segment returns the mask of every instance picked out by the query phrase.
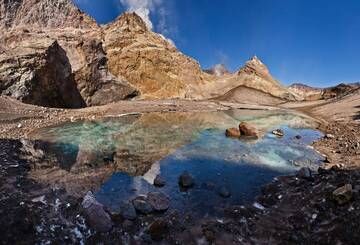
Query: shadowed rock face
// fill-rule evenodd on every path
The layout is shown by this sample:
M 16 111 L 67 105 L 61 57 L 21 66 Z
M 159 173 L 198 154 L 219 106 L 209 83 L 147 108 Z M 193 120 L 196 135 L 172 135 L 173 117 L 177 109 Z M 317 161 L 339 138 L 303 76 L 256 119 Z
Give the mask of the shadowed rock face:
M 17 56 L 5 55 L 0 55 L 0 93 L 3 95 L 11 96 L 23 102 L 38 105 L 53 107 L 82 108 L 85 104 L 79 92 L 78 92 L 74 78 L 71 72 L 71 66 L 64 50 L 59 46 L 57 42 L 47 44 L 50 46 L 36 46 L 37 52 L 35 53 L 22 49 L 16 50 Z

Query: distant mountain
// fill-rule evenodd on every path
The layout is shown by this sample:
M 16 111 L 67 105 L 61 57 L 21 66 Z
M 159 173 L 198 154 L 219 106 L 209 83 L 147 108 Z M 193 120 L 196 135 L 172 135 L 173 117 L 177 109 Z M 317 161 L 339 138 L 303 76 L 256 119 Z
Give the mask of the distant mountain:
M 325 99 L 329 99 L 337 97 L 341 97 L 351 93 L 360 88 L 360 83 L 347 83 L 349 84 L 342 83 L 338 85 L 332 87 L 322 88 L 316 88 L 300 83 L 295 83 L 288 87 L 289 91 L 290 91 L 295 94 L 303 100 L 308 100 L 308 101 Z

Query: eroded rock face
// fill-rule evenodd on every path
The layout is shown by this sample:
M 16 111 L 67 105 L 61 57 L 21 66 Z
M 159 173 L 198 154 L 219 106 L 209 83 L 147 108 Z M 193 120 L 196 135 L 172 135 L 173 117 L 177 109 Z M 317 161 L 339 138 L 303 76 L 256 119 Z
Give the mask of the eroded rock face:
M 184 55 L 177 50 L 175 46 L 161 35 L 148 30 L 144 22 L 140 17 L 133 13 L 125 13 L 114 22 L 106 26 L 104 30 L 105 34 L 105 44 L 110 70 L 115 76 L 123 76 L 133 85 L 140 90 L 143 98 L 195 98 L 201 95 L 196 86 L 204 82 L 203 74 L 198 63 L 194 60 Z
M 44 45 L 44 43 L 57 41 L 60 46 L 65 50 L 65 55 L 70 65 L 70 73 L 71 73 L 83 100 L 86 106 L 102 105 L 120 100 L 133 98 L 138 95 L 137 91 L 127 83 L 125 79 L 120 76 L 116 77 L 108 71 L 106 54 L 103 49 L 102 30 L 92 18 L 83 13 L 69 0 L 12 0 L 10 1 L 0 0 L 0 30 L 3 30 L 5 34 L 0 37 L 0 54 L 5 52 L 13 56 L 19 55 L 20 47 L 27 49 L 27 53 L 36 53 L 37 51 L 33 43 Z M 36 70 L 39 68 L 35 65 L 32 69 Z M 48 106 L 46 103 L 39 105 Z M 32 102 L 23 101 L 28 103 Z
M 3 53 L 0 57 L 0 94 L 13 97 L 23 102 L 42 106 L 55 107 L 80 108 L 86 106 L 78 90 L 72 73 L 70 64 L 65 52 L 56 41 L 44 43 L 40 45 L 33 44 L 34 49 L 25 49 L 20 47 L 11 51 L 17 55 Z

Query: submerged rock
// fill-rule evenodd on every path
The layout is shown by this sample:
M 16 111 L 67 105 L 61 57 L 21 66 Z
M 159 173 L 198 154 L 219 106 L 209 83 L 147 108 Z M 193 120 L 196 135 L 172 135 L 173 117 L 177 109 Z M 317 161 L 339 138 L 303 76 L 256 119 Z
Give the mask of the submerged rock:
M 240 129 L 234 128 L 229 128 L 228 130 L 227 128 L 225 134 L 226 136 L 227 137 L 239 138 L 241 135 L 240 131 L 238 130 Z
M 143 196 L 138 196 L 140 197 L 137 197 L 132 201 L 133 205 L 136 210 L 137 211 L 142 214 L 151 214 L 149 213 L 153 212 L 153 206 L 148 202 L 147 198 Z
M 277 130 L 273 130 L 272 133 L 273 134 L 279 137 L 283 137 L 284 135 L 284 131 L 281 129 L 275 129 Z
M 231 196 L 231 192 L 230 191 L 227 187 L 223 186 L 219 188 L 218 193 L 221 197 L 226 198 L 230 197 Z
M 120 213 L 122 217 L 128 220 L 132 220 L 136 219 L 137 216 L 136 211 L 134 207 L 131 203 L 127 202 L 125 202 L 120 205 Z
M 107 232 L 111 230 L 113 225 L 110 215 L 106 212 L 103 205 L 96 200 L 92 192 L 89 191 L 84 198 L 82 204 L 87 221 L 92 228 L 99 232 Z
M 158 187 L 162 187 L 166 185 L 166 181 L 159 175 L 157 175 L 153 182 L 154 186 Z
M 296 139 L 300 140 L 302 137 L 301 135 L 296 135 L 295 138 Z
M 149 193 L 148 194 L 147 199 L 149 203 L 153 208 L 154 210 L 159 211 L 165 211 L 169 208 L 170 204 L 170 200 L 168 196 L 160 192 L 151 192 Z
M 353 192 L 352 185 L 351 184 L 347 184 L 335 190 L 332 194 L 333 199 L 340 205 L 346 204 L 347 203 L 351 200 L 353 196 Z
M 259 136 L 259 134 L 256 128 L 248 123 L 244 122 L 241 122 L 239 125 L 239 130 L 241 135 L 247 136 L 254 137 L 258 138 Z
M 191 174 L 186 171 L 182 173 L 179 178 L 179 184 L 181 187 L 188 188 L 192 187 L 194 184 L 194 180 Z

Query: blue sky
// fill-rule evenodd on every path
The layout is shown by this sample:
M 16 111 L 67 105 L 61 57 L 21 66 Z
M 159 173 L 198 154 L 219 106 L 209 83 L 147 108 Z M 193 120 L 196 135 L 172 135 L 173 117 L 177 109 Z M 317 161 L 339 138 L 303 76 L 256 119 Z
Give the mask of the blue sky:
M 149 18 L 152 22 L 153 30 L 162 33 L 174 41 L 179 50 L 199 61 L 204 69 L 219 63 L 225 63 L 232 72 L 238 69 L 247 60 L 255 54 L 267 65 L 274 76 L 284 84 L 290 84 L 294 82 L 302 82 L 315 86 L 328 86 L 341 82 L 351 82 L 360 81 L 360 0 L 338 1 L 334 0 L 75 0 L 79 7 L 103 24 L 112 21 L 120 14 L 128 9 L 150 9 Z

